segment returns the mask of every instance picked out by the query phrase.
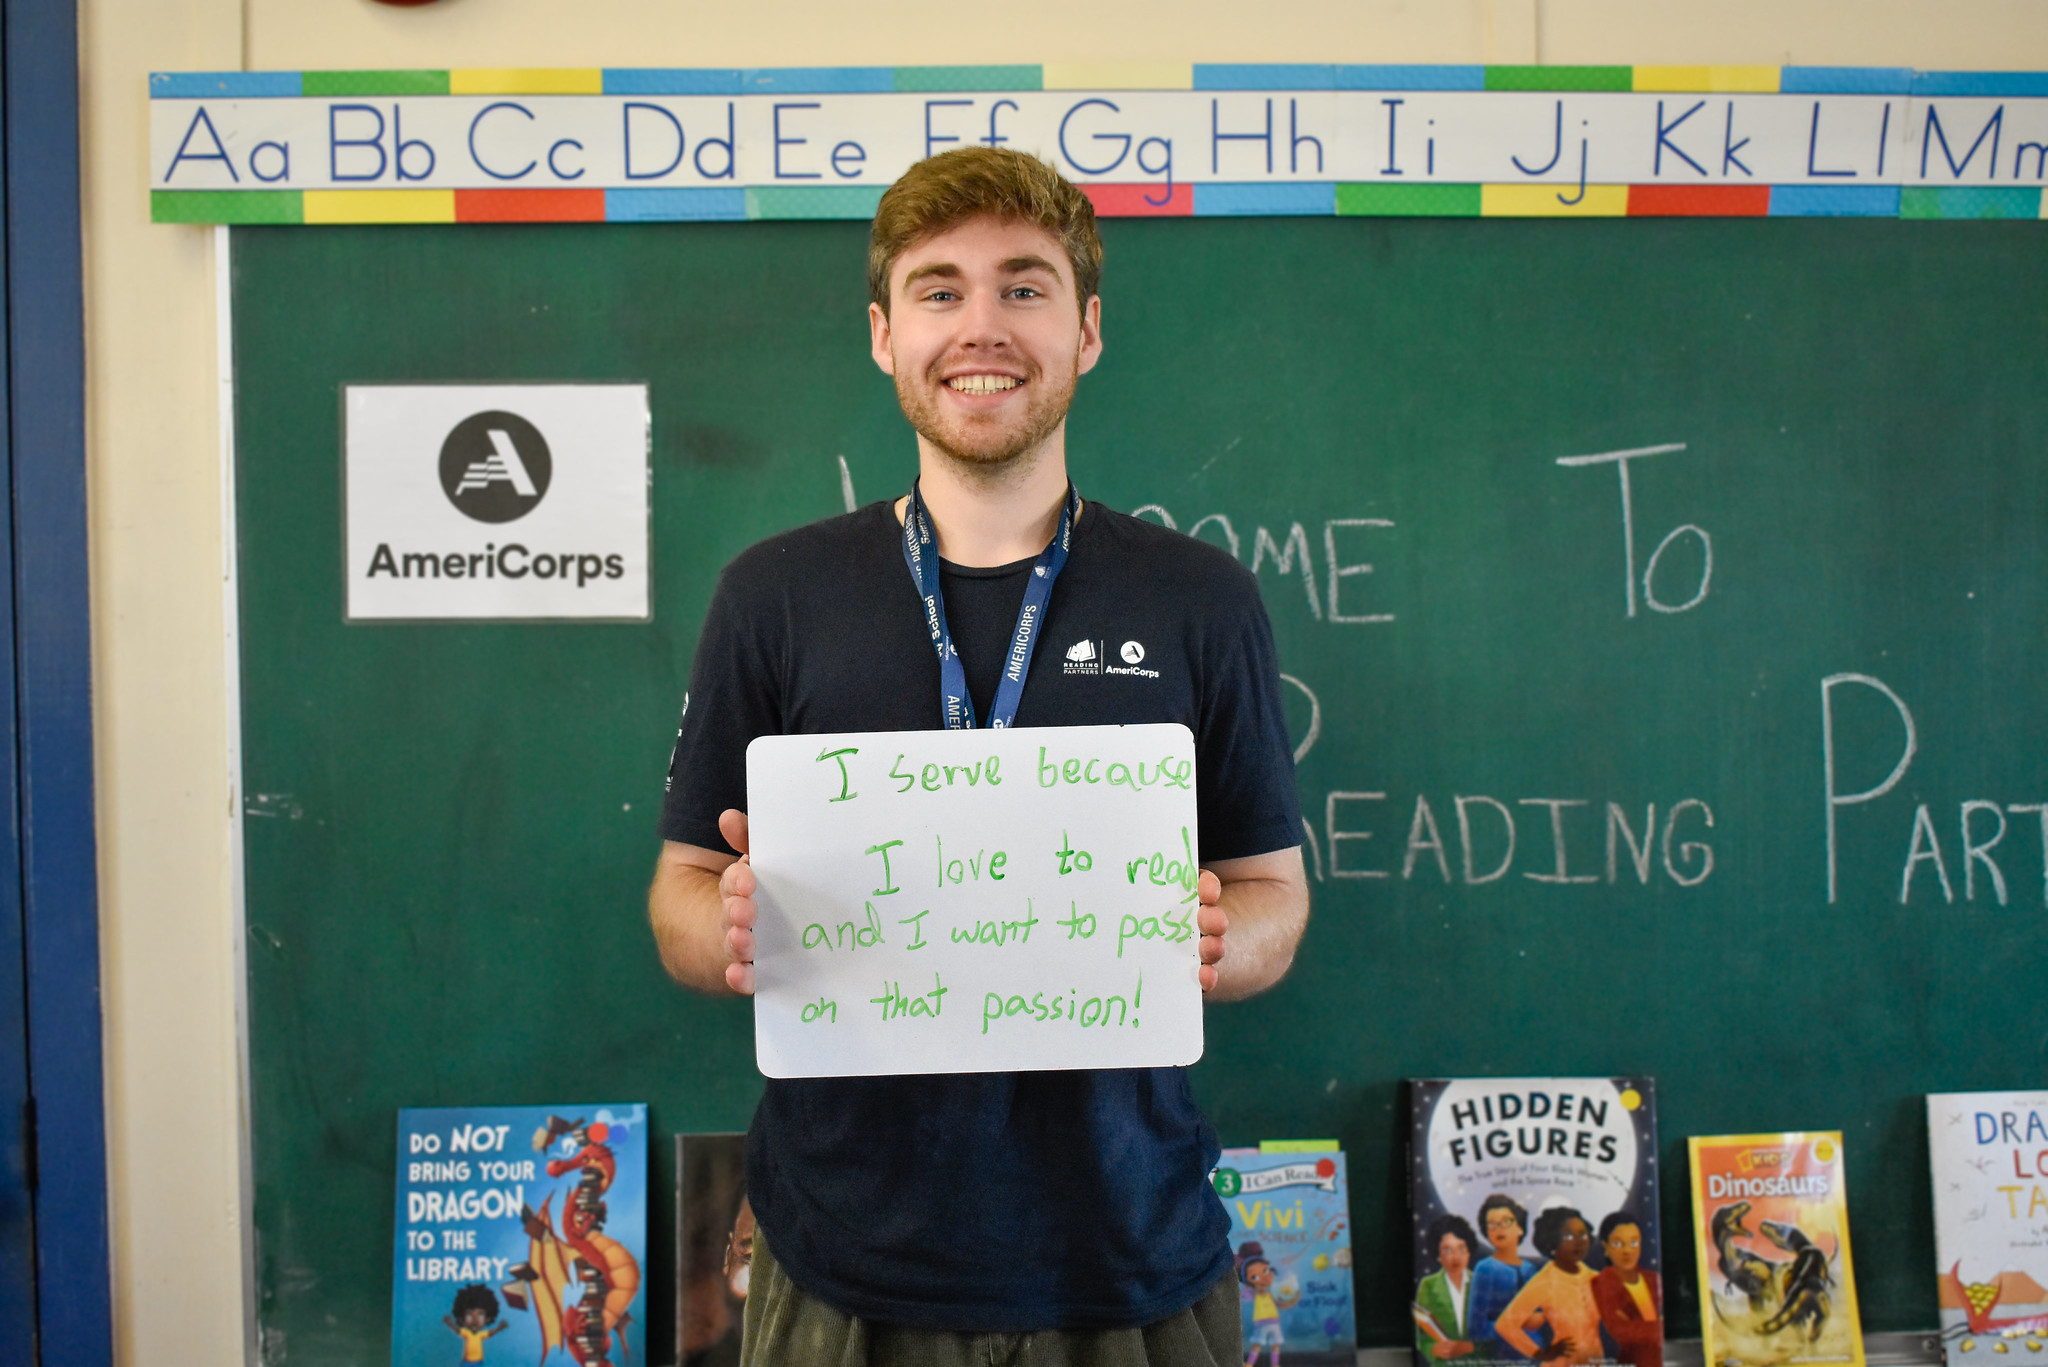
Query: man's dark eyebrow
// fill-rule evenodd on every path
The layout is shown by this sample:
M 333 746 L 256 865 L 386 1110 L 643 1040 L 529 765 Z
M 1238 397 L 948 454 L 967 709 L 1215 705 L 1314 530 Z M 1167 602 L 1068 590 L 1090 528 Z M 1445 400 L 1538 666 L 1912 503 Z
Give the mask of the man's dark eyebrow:
M 1061 278 L 1059 271 L 1053 263 L 1037 255 L 1026 255 L 1008 259 L 1002 263 L 1001 269 L 1004 274 L 1014 275 L 1036 270 L 1043 270 L 1057 279 Z
M 915 268 L 906 275 L 904 283 L 907 288 L 922 279 L 930 277 L 953 278 L 960 278 L 963 274 L 960 268 L 952 263 L 940 262 L 923 265 Z

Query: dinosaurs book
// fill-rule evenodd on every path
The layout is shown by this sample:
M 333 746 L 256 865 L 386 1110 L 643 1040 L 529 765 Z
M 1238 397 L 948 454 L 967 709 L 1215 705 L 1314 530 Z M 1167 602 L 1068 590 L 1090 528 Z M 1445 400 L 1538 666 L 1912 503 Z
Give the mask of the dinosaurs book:
M 394 1367 L 493 1362 L 533 1367 L 629 1367 L 646 1362 L 641 1272 L 646 1252 L 647 1124 L 644 1104 L 603 1106 L 403 1109 L 399 1112 L 391 1360 Z
M 1344 1157 L 1337 1149 L 1307 1150 L 1289 1145 L 1284 1151 L 1226 1150 L 1211 1178 L 1231 1221 L 1230 1242 L 1235 1259 L 1248 1364 L 1269 1358 L 1275 1367 L 1284 1359 L 1289 1367 L 1352 1367 L 1357 1358 L 1350 1227 Z
M 1841 1135 L 1837 1132 L 1787 1132 L 1725 1137 L 1692 1137 L 1689 1143 L 1705 1356 L 1708 1367 L 1768 1367 L 1779 1363 L 1864 1365 L 1864 1356 L 1852 1268 Z
M 1933 1094 L 1927 1096 L 1941 1328 L 1949 1367 L 2009 1360 L 2016 1349 L 2031 1362 L 2048 1355 L 2048 1091 Z
M 1657 1137 L 1653 1082 L 1641 1077 L 1411 1080 L 1411 1191 L 1414 1269 L 1412 1314 L 1417 1367 L 1463 1367 L 1467 1364 L 1542 1361 L 1568 1367 L 1597 1362 L 1662 1367 L 1664 1300 L 1659 1222 Z

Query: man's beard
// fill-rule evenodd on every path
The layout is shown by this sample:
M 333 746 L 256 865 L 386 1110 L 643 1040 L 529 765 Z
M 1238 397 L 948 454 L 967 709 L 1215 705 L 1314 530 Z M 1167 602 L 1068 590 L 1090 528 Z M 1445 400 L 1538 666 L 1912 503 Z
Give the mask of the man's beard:
M 1061 383 L 1042 373 L 1026 377 L 1027 406 L 1021 424 L 1006 428 L 968 422 L 955 424 L 957 430 L 947 430 L 934 389 L 943 385 L 934 375 L 930 389 L 909 386 L 899 372 L 896 386 L 901 410 L 916 432 L 936 449 L 963 465 L 991 475 L 1040 447 L 1062 425 L 1071 404 L 1079 374 L 1078 357 L 1075 367 Z

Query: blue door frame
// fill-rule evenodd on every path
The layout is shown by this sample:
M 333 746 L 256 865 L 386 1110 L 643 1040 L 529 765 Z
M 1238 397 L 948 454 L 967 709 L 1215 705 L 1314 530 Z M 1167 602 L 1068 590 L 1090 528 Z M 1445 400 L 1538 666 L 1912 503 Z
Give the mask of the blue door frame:
M 26 997 L 26 1052 L 32 1123 L 26 1124 L 34 1233 L 35 1360 L 45 1367 L 109 1367 L 112 1351 L 94 805 L 84 427 L 84 372 L 79 160 L 78 56 L 75 0 L 0 0 L 0 78 L 4 78 L 5 438 L 11 597 L 13 788 L 7 841 L 19 894 L 1 899 L 18 907 Z

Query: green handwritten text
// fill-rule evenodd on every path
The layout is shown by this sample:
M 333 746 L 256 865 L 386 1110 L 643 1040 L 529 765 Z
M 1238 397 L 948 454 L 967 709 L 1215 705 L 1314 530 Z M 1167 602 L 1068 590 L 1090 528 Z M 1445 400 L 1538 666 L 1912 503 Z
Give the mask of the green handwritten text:
M 1138 1013 L 1142 999 L 1142 977 L 1140 973 L 1134 991 L 1128 1001 L 1121 994 L 1080 999 L 1076 988 L 1064 992 L 1035 992 L 1028 998 L 1021 994 L 986 993 L 984 1000 L 982 1034 L 988 1034 L 992 1025 L 1006 1021 L 1043 1024 L 1064 1023 L 1082 1028 L 1139 1027 Z

